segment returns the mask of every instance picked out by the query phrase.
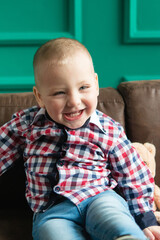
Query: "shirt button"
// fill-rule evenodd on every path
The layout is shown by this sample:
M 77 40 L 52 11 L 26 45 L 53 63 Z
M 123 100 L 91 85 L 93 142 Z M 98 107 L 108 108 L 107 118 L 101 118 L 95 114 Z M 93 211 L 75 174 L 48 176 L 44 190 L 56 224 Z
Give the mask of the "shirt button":
M 63 147 L 64 150 L 68 150 L 69 148 L 70 147 L 64 144 Z
M 54 188 L 55 192 L 59 192 L 60 191 L 60 187 L 58 186 L 57 186 Z
M 59 160 L 58 163 L 59 166 L 63 166 L 64 164 L 65 163 L 61 160 Z

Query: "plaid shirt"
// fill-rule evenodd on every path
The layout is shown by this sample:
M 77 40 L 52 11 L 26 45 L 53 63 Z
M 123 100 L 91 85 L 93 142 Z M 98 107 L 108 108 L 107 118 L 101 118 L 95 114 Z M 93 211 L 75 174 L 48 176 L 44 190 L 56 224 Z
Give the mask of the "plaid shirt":
M 35 107 L 21 111 L 13 115 L 13 119 L 0 128 L 0 175 L 4 172 L 19 158 L 23 159 L 27 179 L 26 188 L 26 197 L 31 208 L 35 212 L 43 211 L 60 196 L 68 197 L 73 203 L 78 204 L 85 199 L 100 193 L 109 189 L 113 189 L 118 185 L 121 192 L 128 203 L 131 213 L 134 215 L 151 211 L 153 200 L 153 179 L 150 172 L 132 147 L 123 130 L 119 123 L 97 110 L 92 115 L 90 119 L 80 129 L 72 130 L 51 121 L 43 109 Z

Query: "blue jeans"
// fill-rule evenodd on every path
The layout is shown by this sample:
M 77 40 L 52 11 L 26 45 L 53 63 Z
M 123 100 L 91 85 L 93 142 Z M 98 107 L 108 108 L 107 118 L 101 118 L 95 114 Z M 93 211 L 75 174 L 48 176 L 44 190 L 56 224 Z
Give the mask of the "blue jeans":
M 145 240 L 146 238 L 142 231 L 135 222 L 129 211 L 128 206 L 125 200 L 115 192 L 113 190 L 109 190 L 87 199 L 82 202 L 77 206 L 67 199 L 64 201 L 56 205 L 49 208 L 46 212 L 34 214 L 33 221 L 33 236 L 34 240 L 112 240 L 120 236 L 127 235 L 131 235 L 141 240 Z

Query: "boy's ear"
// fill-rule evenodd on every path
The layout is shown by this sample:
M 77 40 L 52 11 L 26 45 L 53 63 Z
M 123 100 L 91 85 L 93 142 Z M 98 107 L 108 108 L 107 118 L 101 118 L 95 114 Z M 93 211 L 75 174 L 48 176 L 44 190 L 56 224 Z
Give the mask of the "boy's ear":
M 44 108 L 45 106 L 42 100 L 41 95 L 37 88 L 37 87 L 34 86 L 33 88 L 33 92 L 35 97 L 38 104 L 41 108 Z
M 96 86 L 97 92 L 97 97 L 99 94 L 99 88 L 98 75 L 99 74 L 95 73 Z

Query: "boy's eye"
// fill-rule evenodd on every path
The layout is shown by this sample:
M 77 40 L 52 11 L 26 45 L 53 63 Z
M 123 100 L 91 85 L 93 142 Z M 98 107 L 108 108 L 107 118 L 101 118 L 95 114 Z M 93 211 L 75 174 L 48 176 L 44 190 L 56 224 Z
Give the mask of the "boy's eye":
M 80 90 L 84 90 L 89 87 L 87 86 L 82 86 L 81 88 L 80 86 Z
M 61 91 L 57 92 L 56 92 L 53 94 L 54 96 L 61 95 L 65 94 L 65 92 Z

